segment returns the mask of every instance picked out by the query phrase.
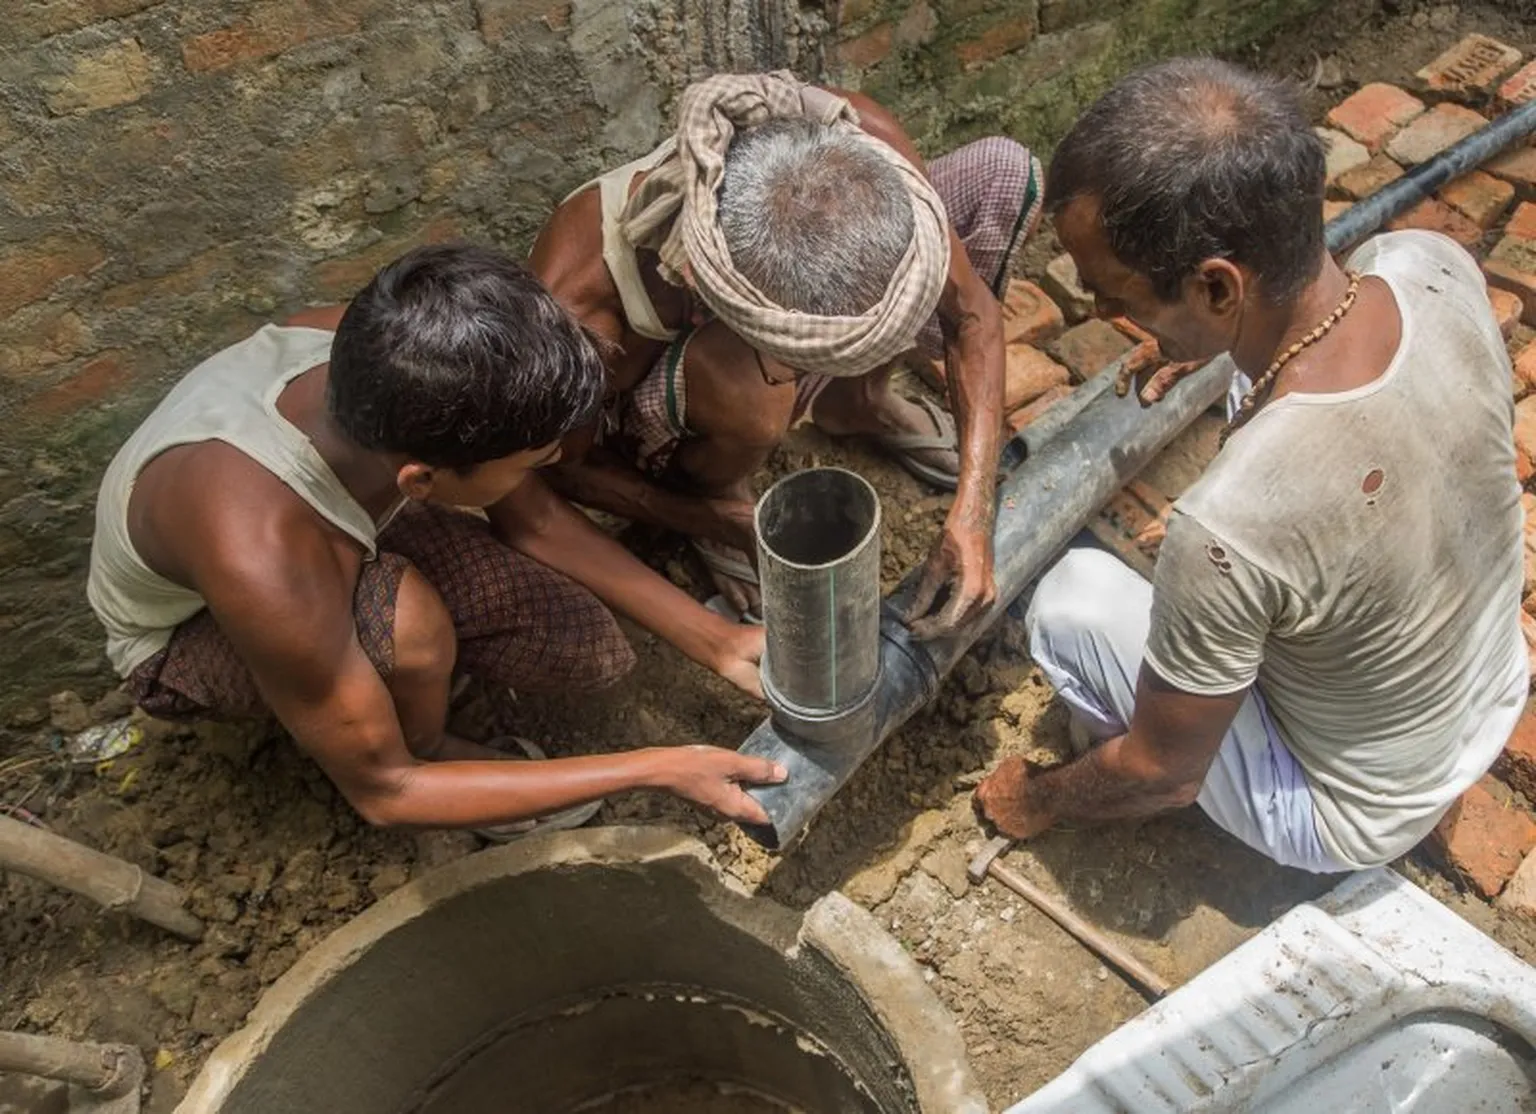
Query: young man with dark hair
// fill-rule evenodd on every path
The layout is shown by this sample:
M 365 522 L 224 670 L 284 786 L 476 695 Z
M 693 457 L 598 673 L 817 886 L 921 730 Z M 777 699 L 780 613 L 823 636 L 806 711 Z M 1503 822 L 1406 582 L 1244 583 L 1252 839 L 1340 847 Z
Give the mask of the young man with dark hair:
M 1162 64 L 1124 79 L 1083 117 L 1057 151 L 1047 182 L 1047 207 L 1102 313 L 1127 315 L 1155 335 L 1173 360 L 1231 359 L 1235 378 L 1223 446 L 1202 477 L 1176 504 L 1151 586 L 1100 550 L 1072 550 L 1041 581 L 1027 617 L 1033 655 L 1071 710 L 1077 734 L 1102 740 L 1074 762 L 1042 774 L 1011 758 L 977 790 L 982 811 L 1006 834 L 1025 839 L 1057 823 L 1136 817 L 1194 802 L 1237 838 L 1284 864 L 1322 873 L 1381 865 L 1410 850 L 1497 757 L 1526 702 L 1529 663 L 1518 622 L 1522 581 L 1522 517 L 1513 443 L 1509 360 L 1476 262 L 1447 237 L 1419 231 L 1382 235 L 1354 252 L 1342 269 L 1327 253 L 1323 233 L 1324 150 L 1288 86 L 1216 61 L 1193 59 Z M 1162 374 L 1141 395 L 1154 402 L 1175 377 Z
M 157 717 L 275 715 L 371 824 L 478 828 L 517 825 L 633 788 L 666 789 L 737 820 L 766 820 L 740 784 L 777 780 L 781 769 L 714 747 L 679 747 L 539 762 L 504 761 L 501 752 L 446 734 L 447 705 L 455 669 L 516 689 L 604 687 L 628 672 L 634 657 L 606 602 L 754 695 L 761 633 L 720 619 L 640 563 L 542 484 L 534 472 L 558 459 L 560 438 L 595 414 L 605 373 L 590 339 L 524 268 L 499 253 L 465 245 L 416 250 L 384 268 L 348 307 L 306 312 L 219 353 L 188 374 L 130 438 L 107 471 L 98 502 L 88 595 L 108 634 L 108 655 L 140 704 Z

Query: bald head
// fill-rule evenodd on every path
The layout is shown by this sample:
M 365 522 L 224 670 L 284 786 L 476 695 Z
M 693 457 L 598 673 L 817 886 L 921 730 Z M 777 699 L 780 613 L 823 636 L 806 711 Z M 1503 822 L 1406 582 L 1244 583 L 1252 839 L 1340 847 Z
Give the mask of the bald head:
M 1316 275 L 1323 253 L 1322 207 L 1326 156 L 1290 85 L 1210 58 L 1176 59 L 1133 73 L 1115 85 L 1078 122 L 1057 150 L 1048 174 L 1046 205 L 1054 215 L 1080 196 L 1096 198 L 1107 243 L 1121 263 L 1148 277 L 1159 298 L 1176 300 L 1183 281 L 1206 259 L 1223 258 L 1247 267 L 1258 278 L 1261 291 L 1273 303 L 1291 299 Z

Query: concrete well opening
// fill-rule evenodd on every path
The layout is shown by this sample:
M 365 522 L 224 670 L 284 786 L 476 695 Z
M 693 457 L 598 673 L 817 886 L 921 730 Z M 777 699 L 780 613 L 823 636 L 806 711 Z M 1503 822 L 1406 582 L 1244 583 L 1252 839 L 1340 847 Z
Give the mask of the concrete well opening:
M 177 1114 L 449 1114 L 780 1114 L 980 1114 L 987 1109 L 972 1079 L 957 1028 L 904 952 L 866 913 L 834 892 L 803 914 L 747 895 L 720 875 L 702 845 L 662 828 L 605 828 L 540 837 L 479 854 L 424 876 L 381 902 L 315 948 L 262 998 L 244 1029 L 219 1046 Z

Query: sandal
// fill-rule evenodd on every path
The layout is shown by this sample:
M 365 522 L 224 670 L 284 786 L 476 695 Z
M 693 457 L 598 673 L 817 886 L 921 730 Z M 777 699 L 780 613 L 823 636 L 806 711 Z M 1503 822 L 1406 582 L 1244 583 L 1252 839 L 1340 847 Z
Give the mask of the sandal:
M 597 800 L 535 818 L 479 828 L 471 829 L 474 834 L 494 843 L 508 843 L 537 832 L 567 830 L 579 827 L 590 821 L 601 809 L 603 801 Z M 514 746 L 523 752 L 523 757 L 508 753 L 507 759 L 514 761 L 522 760 L 539 761 L 547 760 L 547 755 L 538 744 L 518 736 L 502 736 L 485 743 L 489 747 L 499 750 Z
M 914 476 L 942 490 L 953 491 L 958 487 L 958 474 L 935 466 L 917 458 L 914 454 L 936 450 L 958 452 L 958 438 L 954 419 L 949 412 L 926 397 L 919 396 L 910 400 L 927 412 L 935 427 L 935 434 L 891 433 L 879 435 L 874 439 Z

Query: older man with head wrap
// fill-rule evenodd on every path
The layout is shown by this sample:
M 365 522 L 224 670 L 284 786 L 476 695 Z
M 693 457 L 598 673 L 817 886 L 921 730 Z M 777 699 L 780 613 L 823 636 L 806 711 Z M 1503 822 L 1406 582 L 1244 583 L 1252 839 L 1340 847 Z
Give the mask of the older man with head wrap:
M 750 480 L 793 423 L 806 416 L 832 435 L 870 435 L 920 478 L 957 494 L 911 615 L 920 634 L 937 633 L 964 622 L 993 598 L 990 549 L 994 480 L 1001 425 L 1003 344 L 997 291 L 1006 280 L 1007 265 L 1040 216 L 1039 162 L 1013 140 L 986 138 L 936 161 L 929 172 L 896 120 L 867 97 L 805 85 L 786 73 L 718 76 L 690 86 L 681 99 L 678 133 L 650 155 L 602 176 L 568 197 L 541 232 L 531 260 L 536 273 L 593 332 L 609 341 L 610 400 L 602 423 L 569 438 L 557 480 L 566 494 L 588 505 L 680 531 L 692 538 L 730 602 L 743 611 L 755 603 Z M 905 399 L 890 387 L 893 361 L 914 350 L 945 362 L 953 414 L 929 401 Z M 927 614 L 946 583 L 949 598 L 937 615 Z

